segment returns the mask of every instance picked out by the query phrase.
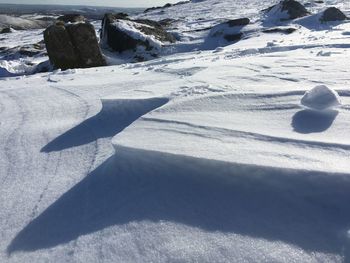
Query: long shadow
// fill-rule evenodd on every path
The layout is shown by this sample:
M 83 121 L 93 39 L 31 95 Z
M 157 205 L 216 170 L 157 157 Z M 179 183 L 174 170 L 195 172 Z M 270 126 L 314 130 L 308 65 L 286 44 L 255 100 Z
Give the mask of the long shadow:
M 241 165 L 145 151 L 128 150 L 121 148 L 118 155 L 112 157 L 66 193 L 23 229 L 14 239 L 8 247 L 9 254 L 19 251 L 33 251 L 53 247 L 76 239 L 80 236 L 95 232 L 108 227 L 146 220 L 156 222 L 160 220 L 180 223 L 209 231 L 218 231 L 226 233 L 236 233 L 275 241 L 281 241 L 298 246 L 306 250 L 349 255 L 349 241 L 346 233 L 350 228 L 350 180 L 348 175 L 332 174 L 324 174 L 317 172 L 297 171 Z
M 84 145 L 92 142 L 100 138 L 107 138 L 115 135 L 123 130 L 138 118 L 168 102 L 168 99 L 164 98 L 150 98 L 148 99 L 137 99 L 131 100 L 127 99 L 109 100 L 102 100 L 102 109 L 98 114 L 84 121 L 75 127 L 69 130 L 49 143 L 40 150 L 43 152 L 47 152 L 60 151 L 69 148 Z
M 302 110 L 296 113 L 293 117 L 292 122 L 292 126 L 295 131 L 299 133 L 305 134 L 314 133 L 319 133 L 325 131 L 330 128 L 336 118 L 338 114 L 338 111 L 334 110 L 329 111 L 325 112 L 320 112 L 307 109 L 306 110 Z

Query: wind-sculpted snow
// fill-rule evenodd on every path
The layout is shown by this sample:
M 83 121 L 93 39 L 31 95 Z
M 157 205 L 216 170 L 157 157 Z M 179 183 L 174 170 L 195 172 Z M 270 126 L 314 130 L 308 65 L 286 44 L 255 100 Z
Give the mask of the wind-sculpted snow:
M 166 262 L 192 258 L 206 263 L 219 258 L 224 262 L 231 262 L 232 258 L 242 261 L 248 258 L 256 263 L 263 254 L 267 263 L 276 257 L 268 252 L 272 248 L 276 254 L 284 255 L 291 254 L 295 260 L 310 261 L 312 256 L 302 253 L 300 249 L 328 254 L 341 254 L 347 258 L 350 249 L 346 231 L 350 217 L 348 205 L 350 181 L 348 174 L 328 174 L 289 169 L 281 169 L 248 165 L 240 165 L 208 159 L 203 159 L 120 147 L 117 152 L 80 182 L 63 195 L 23 229 L 11 243 L 8 249 L 9 254 L 20 251 L 38 251 L 61 245 L 98 231 L 107 231 L 111 226 L 121 234 L 114 234 L 109 245 L 104 244 L 101 250 L 107 252 L 112 245 L 113 249 L 128 252 L 113 254 L 113 260 L 120 262 L 129 262 L 131 253 L 135 262 L 154 261 Z M 249 251 L 241 249 L 237 244 L 250 247 Z M 159 255 L 152 253 L 154 250 L 162 251 Z M 132 242 L 127 241 L 130 235 L 134 236 Z M 292 245 L 283 246 L 280 242 Z M 337 260 L 336 256 L 327 259 Z M 183 253 L 178 254 L 179 247 Z M 224 248 L 225 253 L 220 252 Z
M 114 138 L 113 142 L 117 152 L 119 146 L 184 155 L 201 158 L 208 158 L 221 161 L 286 168 L 295 168 L 308 170 L 349 173 L 350 146 L 350 138 L 342 136 L 350 120 L 347 110 L 341 109 L 323 113 L 318 113 L 302 108 L 300 102 L 300 95 L 292 94 L 239 94 L 235 93 L 187 100 L 172 103 L 143 117 Z M 344 102 L 349 103 L 349 99 L 345 97 Z
M 140 15 L 155 20 L 173 17 L 176 21 L 169 29 L 181 39 L 161 56 L 152 61 L 86 69 L 60 70 L 28 76 L 18 76 L 16 60 L 2 62 L 3 68 L 17 76 L 0 78 L 0 262 L 131 262 L 350 262 L 350 138 L 349 133 L 350 113 L 349 22 L 331 23 L 318 27 L 316 21 L 295 20 L 282 25 L 273 25 L 274 32 L 264 33 L 269 27 L 260 20 L 265 12 L 259 12 L 277 1 L 206 0 L 174 6 Z M 211 27 L 242 16 L 252 22 L 241 30 L 245 37 L 234 43 L 204 45 Z M 306 92 L 319 85 L 325 85 L 339 94 L 341 105 L 322 111 L 307 109 L 301 102 Z M 1 35 L 8 47 L 38 43 L 41 36 L 40 29 Z M 313 14 L 318 14 L 332 4 L 349 16 L 349 7 L 345 1 L 329 0 L 322 4 L 312 1 L 307 8 Z M 325 105 L 319 96 L 312 96 L 312 105 Z M 289 28 L 297 29 L 289 34 L 282 31 Z M 31 61 L 38 62 L 44 57 L 34 57 Z
M 146 98 L 144 99 L 102 99 L 102 109 L 98 114 L 86 120 L 77 126 L 69 130 L 42 148 L 43 152 L 61 151 L 68 148 L 75 147 L 90 143 L 99 139 L 100 138 L 105 138 L 112 137 L 117 134 L 141 116 L 152 110 L 161 106 L 169 100 L 165 98 Z

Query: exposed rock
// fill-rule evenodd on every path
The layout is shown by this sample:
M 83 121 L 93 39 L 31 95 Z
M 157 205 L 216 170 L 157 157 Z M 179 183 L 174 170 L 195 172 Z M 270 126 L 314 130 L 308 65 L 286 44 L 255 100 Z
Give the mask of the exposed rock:
M 86 68 L 89 67 L 94 67 L 106 65 L 105 59 L 102 55 L 97 39 L 94 27 L 88 23 L 81 23 L 77 24 L 73 24 L 66 27 L 71 39 L 71 41 L 79 57 L 80 67 Z
M 116 51 L 121 52 L 128 50 L 136 50 L 139 46 L 143 46 L 148 52 L 156 48 L 156 46 L 161 46 L 165 42 L 175 42 L 174 36 L 167 32 L 158 22 L 150 20 L 144 19 L 133 20 L 126 18 L 122 18 L 113 14 L 106 14 L 102 22 L 101 40 L 112 49 Z
M 243 33 L 239 33 L 237 34 L 228 34 L 224 35 L 224 37 L 227 41 L 232 42 L 238 41 L 242 39 Z
M 165 18 L 167 19 L 163 19 L 157 22 L 159 23 L 159 24 L 164 27 L 168 27 L 172 24 L 177 21 L 177 20 L 169 18 Z
M 308 15 L 309 13 L 304 6 L 300 3 L 294 0 L 284 0 L 282 3 L 282 11 L 287 11 L 289 15 L 290 19 L 294 19 Z
M 5 27 L 7 28 L 3 28 L 0 32 L 0 34 L 11 33 L 12 31 L 13 30 L 9 27 Z
M 79 66 L 79 58 L 76 53 L 69 34 L 65 27 L 60 25 L 53 25 L 49 27 L 44 31 L 44 38 L 46 46 L 47 51 L 51 62 L 55 68 L 59 68 L 64 70 L 71 68 L 75 68 Z
M 130 16 L 126 13 L 120 12 L 115 14 L 114 13 L 114 17 L 120 19 L 126 19 Z
M 347 19 L 346 15 L 341 11 L 338 9 L 334 7 L 329 7 L 331 8 L 328 8 L 324 11 L 322 16 L 320 19 L 321 22 L 340 21 L 343 21 Z
M 144 13 L 147 13 L 151 11 L 162 9 L 167 8 L 172 6 L 172 4 L 168 3 L 163 6 L 159 7 L 154 7 L 148 8 L 144 10 Z
M 107 65 L 101 53 L 95 33 L 94 27 L 88 23 L 79 23 L 77 24 L 67 24 L 66 26 L 60 25 L 53 25 L 47 28 L 44 32 L 44 38 L 48 54 L 51 62 L 55 68 L 65 69 L 74 68 L 83 68 Z
M 68 14 L 61 16 L 56 19 L 59 21 L 61 21 L 65 23 L 70 23 L 85 22 L 85 20 L 86 20 L 84 16 L 79 14 Z
M 239 41 L 243 37 L 243 33 L 241 31 L 242 28 L 250 23 L 250 20 L 247 18 L 239 18 L 241 19 L 230 20 L 226 22 L 217 25 L 212 28 L 209 34 L 210 37 L 215 38 L 224 38 L 226 41 L 231 42 Z
M 275 27 L 277 28 L 272 28 L 263 30 L 262 32 L 267 33 L 275 33 L 290 34 L 296 31 L 298 29 L 294 28 L 285 28 Z
M 144 14 L 145 13 L 156 10 L 164 9 L 174 6 L 185 4 L 191 2 L 189 1 L 181 1 L 179 2 L 174 4 L 168 3 L 163 6 L 155 7 L 148 8 L 144 10 Z
M 277 12 L 282 13 L 280 14 L 287 13 L 287 17 L 283 18 L 280 19 L 283 20 L 287 20 L 294 19 L 306 16 L 306 15 L 310 14 L 304 6 L 300 3 L 294 0 L 284 0 L 279 3 L 267 9 L 266 11 L 272 15 L 276 15 Z
M 250 22 L 251 21 L 247 18 L 242 18 L 238 19 L 230 20 L 226 22 L 230 27 L 239 26 L 244 26 L 249 24 Z

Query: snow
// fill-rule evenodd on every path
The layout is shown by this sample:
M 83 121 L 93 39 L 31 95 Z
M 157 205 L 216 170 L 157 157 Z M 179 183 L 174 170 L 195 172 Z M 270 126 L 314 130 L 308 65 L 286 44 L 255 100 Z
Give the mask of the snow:
M 207 0 L 170 7 L 163 12 L 155 11 L 138 16 L 159 20 L 170 16 L 181 20 L 173 28 L 181 38 L 179 42 L 164 47 L 162 57 L 142 63 L 130 63 L 105 67 L 51 72 L 32 75 L 0 78 L 0 262 L 268 262 L 348 262 L 350 258 L 349 224 L 350 176 L 350 139 L 348 128 L 350 121 L 350 71 L 348 59 L 350 55 L 350 22 L 334 24 L 327 28 L 305 27 L 297 19 L 282 26 L 297 28 L 293 34 L 266 34 L 261 31 L 267 28 L 261 11 L 276 1 L 227 1 Z M 193 31 L 240 17 L 248 17 L 253 22 L 242 30 L 246 37 L 238 43 L 208 46 L 206 41 L 210 30 Z M 347 2 L 331 0 L 308 8 L 314 15 L 333 4 L 349 15 L 350 10 Z M 38 40 L 38 30 L 15 33 L 12 40 L 5 41 L 8 46 L 25 36 L 23 41 Z M 312 94 L 311 107 L 328 109 L 321 111 L 307 108 L 300 102 L 305 93 Z M 318 98 L 323 94 L 327 95 L 326 103 Z
M 42 21 L 30 19 L 27 19 L 19 17 L 10 16 L 2 14 L 0 14 L 0 28 L 9 27 L 13 28 L 17 30 L 28 29 L 38 29 L 43 28 L 49 23 Z
M 137 27 L 142 25 L 136 22 L 125 20 L 117 20 L 113 25 L 117 27 L 120 30 L 127 34 L 134 39 L 143 41 L 144 42 L 148 41 L 149 44 L 153 49 L 158 50 L 162 47 L 162 43 L 153 36 L 142 33 Z
M 324 85 L 319 85 L 310 90 L 305 93 L 301 100 L 301 104 L 309 108 L 317 110 L 323 110 L 331 108 L 337 106 L 341 105 L 340 97 L 338 93 L 334 90 L 331 89 Z

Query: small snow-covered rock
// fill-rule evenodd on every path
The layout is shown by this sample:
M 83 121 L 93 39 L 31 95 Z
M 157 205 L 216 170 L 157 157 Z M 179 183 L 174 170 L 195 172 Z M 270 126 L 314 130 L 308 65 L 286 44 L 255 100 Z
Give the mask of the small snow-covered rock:
M 323 110 L 331 108 L 337 106 L 341 105 L 341 102 L 339 94 L 334 90 L 324 85 L 320 85 L 306 92 L 302 99 L 301 100 L 301 104 L 311 109 L 318 110 Z

